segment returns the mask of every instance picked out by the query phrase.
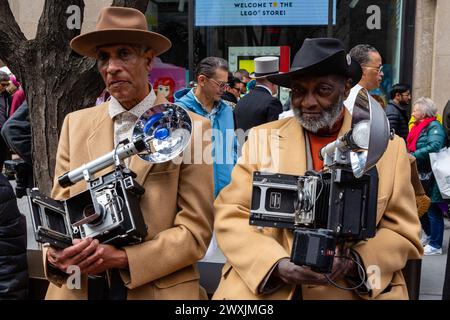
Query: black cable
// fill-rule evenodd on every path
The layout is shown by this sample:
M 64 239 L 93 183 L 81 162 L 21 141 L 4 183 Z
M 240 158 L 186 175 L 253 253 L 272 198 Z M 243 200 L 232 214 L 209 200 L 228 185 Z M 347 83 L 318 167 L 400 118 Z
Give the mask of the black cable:
M 363 285 L 364 285 L 366 277 L 366 273 L 364 267 L 359 262 L 354 259 L 350 257 L 344 256 L 339 256 L 335 258 L 347 259 L 351 260 L 358 265 L 358 274 L 361 280 L 361 281 L 357 286 L 351 287 L 343 287 L 334 282 L 329 276 L 328 273 L 324 275 L 329 283 L 339 289 L 350 291 L 356 290 L 357 289 Z

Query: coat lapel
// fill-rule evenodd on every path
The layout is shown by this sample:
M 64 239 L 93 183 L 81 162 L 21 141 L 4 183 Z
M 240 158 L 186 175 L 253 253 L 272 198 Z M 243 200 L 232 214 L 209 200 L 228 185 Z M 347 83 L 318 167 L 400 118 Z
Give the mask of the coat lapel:
M 100 157 L 114 149 L 113 142 L 114 141 L 113 134 L 113 122 L 108 113 L 108 107 L 109 103 L 106 102 L 99 106 L 98 112 L 101 114 L 98 116 L 93 115 L 93 119 L 98 119 L 93 125 L 93 129 L 91 134 L 87 140 L 87 145 L 89 161 L 91 161 Z M 100 176 L 112 170 L 112 167 L 108 167 L 98 172 L 95 176 Z
M 306 151 L 304 141 L 304 134 L 302 129 L 295 117 L 291 117 L 285 125 L 278 130 L 273 130 L 271 133 L 271 155 L 273 163 L 275 164 L 273 169 L 277 172 L 287 174 L 298 175 L 302 175 L 306 169 Z M 279 154 L 275 154 L 278 149 Z

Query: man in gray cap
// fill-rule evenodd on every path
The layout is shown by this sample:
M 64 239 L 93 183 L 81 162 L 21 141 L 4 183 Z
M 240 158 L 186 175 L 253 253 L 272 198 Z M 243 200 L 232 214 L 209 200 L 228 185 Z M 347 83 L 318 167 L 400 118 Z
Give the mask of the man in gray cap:
M 269 81 L 266 77 L 270 75 L 277 74 L 279 71 L 279 58 L 267 56 L 268 57 L 259 57 L 254 59 L 255 67 L 255 71 L 251 76 L 256 79 L 256 84 L 255 88 L 242 98 L 237 104 L 234 112 L 236 123 L 236 129 L 241 129 L 245 132 L 253 127 L 272 121 L 277 120 L 279 115 L 282 111 L 282 105 L 278 98 L 273 97 L 278 93 L 278 86 Z

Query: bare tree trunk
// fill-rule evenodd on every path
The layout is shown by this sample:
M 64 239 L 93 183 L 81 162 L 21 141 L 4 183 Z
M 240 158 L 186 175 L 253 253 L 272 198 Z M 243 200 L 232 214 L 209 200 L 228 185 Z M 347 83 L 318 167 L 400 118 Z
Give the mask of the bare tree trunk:
M 27 40 L 21 31 L 11 11 L 7 0 L 0 0 L 0 58 L 22 82 L 30 109 L 35 181 L 42 192 L 49 194 L 52 188 L 56 155 L 59 133 L 64 119 L 67 113 L 89 106 L 93 106 L 96 98 L 104 87 L 104 83 L 97 71 L 94 59 L 81 57 L 70 49 L 69 43 L 72 38 L 80 34 L 80 29 L 69 29 L 66 22 L 71 13 L 66 13 L 68 6 L 77 5 L 81 10 L 81 23 L 83 19 L 84 5 L 84 0 L 73 0 L 69 2 L 62 0 L 45 0 L 43 12 L 39 22 L 35 40 Z M 148 4 L 148 0 L 123 0 L 113 1 L 113 5 L 135 7 L 144 12 Z

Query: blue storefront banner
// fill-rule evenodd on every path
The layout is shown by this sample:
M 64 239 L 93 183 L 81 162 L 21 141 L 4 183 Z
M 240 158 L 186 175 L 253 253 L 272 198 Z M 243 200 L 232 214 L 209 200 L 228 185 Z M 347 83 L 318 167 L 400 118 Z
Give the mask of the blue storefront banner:
M 328 0 L 294 0 L 290 1 L 256 0 L 195 0 L 195 22 L 196 26 L 247 26 L 251 25 L 255 26 L 262 25 L 278 26 L 285 25 L 328 25 Z M 333 23 L 335 23 L 336 11 L 336 0 L 334 0 L 333 19 Z

